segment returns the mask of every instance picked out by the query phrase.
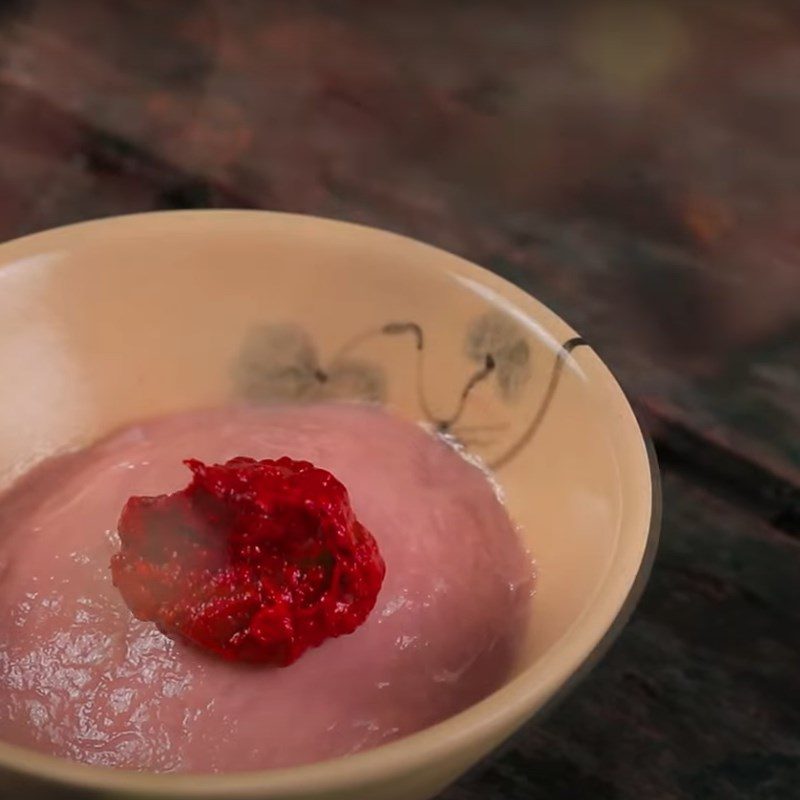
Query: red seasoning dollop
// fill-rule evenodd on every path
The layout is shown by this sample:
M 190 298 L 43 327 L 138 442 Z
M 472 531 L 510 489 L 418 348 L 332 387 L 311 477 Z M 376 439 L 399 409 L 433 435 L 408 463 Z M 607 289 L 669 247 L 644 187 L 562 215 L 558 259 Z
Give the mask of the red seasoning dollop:
M 186 460 L 194 478 L 185 489 L 169 495 L 130 498 L 123 509 L 118 526 L 122 549 L 110 561 L 114 583 L 137 619 L 154 622 L 162 632 L 230 660 L 257 662 L 285 666 L 329 638 L 351 633 L 364 622 L 374 606 L 386 569 L 373 536 L 355 518 L 346 488 L 332 474 L 307 462 L 288 459 L 266 460 L 238 457 L 224 464 L 206 465 L 196 460 Z

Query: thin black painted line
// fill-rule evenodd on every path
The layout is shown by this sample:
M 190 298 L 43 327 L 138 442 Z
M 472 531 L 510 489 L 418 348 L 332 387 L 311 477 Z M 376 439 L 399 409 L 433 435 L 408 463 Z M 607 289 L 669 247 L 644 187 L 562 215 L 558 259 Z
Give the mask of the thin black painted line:
M 588 346 L 587 342 L 580 337 L 573 337 L 562 344 L 557 354 L 548 385 L 538 409 L 531 422 L 520 438 L 502 455 L 489 464 L 490 468 L 494 470 L 500 469 L 511 460 L 528 444 L 538 431 L 546 415 L 555 394 L 565 363 L 570 354 L 579 346 Z
M 439 421 L 436 425 L 441 432 L 449 432 L 462 416 L 466 407 L 467 401 L 473 389 L 491 375 L 494 371 L 496 366 L 494 358 L 491 354 L 486 354 L 484 365 L 469 378 L 460 396 L 458 406 L 452 415 L 448 418 Z
M 338 361 L 365 342 L 371 339 L 383 336 L 397 336 L 409 334 L 413 336 L 417 355 L 416 360 L 416 384 L 418 403 L 428 421 L 435 424 L 437 422 L 430 408 L 424 389 L 424 363 L 425 341 L 423 329 L 418 323 L 409 321 L 391 322 L 376 328 L 371 328 L 355 335 L 346 341 L 331 358 L 331 363 Z
M 361 332 L 353 336 L 349 339 L 331 356 L 330 361 L 331 364 L 337 363 L 352 351 L 365 342 L 371 339 L 380 337 L 384 332 L 383 327 L 369 329 Z
M 435 423 L 436 421 L 424 390 L 425 366 L 425 338 L 422 326 L 415 322 L 405 321 L 403 322 L 391 322 L 383 326 L 382 332 L 387 335 L 395 335 L 409 333 L 414 334 L 417 355 L 416 374 L 416 386 L 418 403 L 423 413 L 429 422 Z

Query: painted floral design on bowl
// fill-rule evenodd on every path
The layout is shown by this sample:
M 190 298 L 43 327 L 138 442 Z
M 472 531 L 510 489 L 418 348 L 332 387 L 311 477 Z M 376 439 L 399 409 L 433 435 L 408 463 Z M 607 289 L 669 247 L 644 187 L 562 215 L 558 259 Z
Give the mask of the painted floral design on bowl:
M 466 424 L 462 422 L 475 388 L 481 383 L 492 382 L 502 402 L 508 406 L 518 403 L 535 373 L 536 367 L 525 329 L 507 315 L 493 310 L 479 315 L 466 327 L 462 352 L 474 369 L 465 373 L 463 384 L 454 388 L 450 406 L 455 410 L 447 416 L 438 416 L 432 412 L 426 387 L 425 357 L 432 344 L 427 341 L 423 327 L 414 321 L 391 321 L 379 327 L 357 333 L 327 359 L 323 359 L 316 343 L 305 328 L 292 323 L 266 323 L 253 329 L 246 336 L 234 365 L 233 376 L 237 395 L 252 403 L 303 403 L 330 400 L 355 400 L 376 403 L 386 403 L 389 386 L 386 368 L 378 362 L 358 357 L 358 349 L 368 341 L 388 337 L 406 337 L 417 352 L 416 389 L 421 415 L 436 431 L 449 436 L 469 450 L 479 452 L 488 445 L 506 444 L 499 455 L 491 459 L 489 466 L 496 469 L 507 463 L 533 438 L 553 400 L 565 362 L 575 348 L 587 345 L 583 339 L 575 336 L 562 344 L 550 365 L 542 364 L 542 370 L 549 370 L 549 377 L 538 404 L 534 406 L 529 423 L 521 434 L 507 443 L 497 442 L 508 426 L 501 421 L 490 424 Z

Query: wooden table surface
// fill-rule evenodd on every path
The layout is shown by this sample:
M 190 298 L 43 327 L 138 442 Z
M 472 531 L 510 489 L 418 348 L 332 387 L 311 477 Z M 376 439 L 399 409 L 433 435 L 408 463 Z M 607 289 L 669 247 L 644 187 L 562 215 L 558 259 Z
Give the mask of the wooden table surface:
M 800 798 L 800 5 L 794 0 L 590 0 L 556 3 L 515 0 L 283 0 L 3 0 L 0 4 L 0 239 L 92 217 L 160 208 L 239 206 L 297 211 L 369 223 L 434 243 L 493 269 L 539 297 L 579 329 L 620 377 L 656 443 L 664 474 L 664 523 L 661 549 L 641 606 L 605 661 L 548 719 L 521 732 L 502 755 L 446 792 L 442 800 L 723 798 L 729 800 Z

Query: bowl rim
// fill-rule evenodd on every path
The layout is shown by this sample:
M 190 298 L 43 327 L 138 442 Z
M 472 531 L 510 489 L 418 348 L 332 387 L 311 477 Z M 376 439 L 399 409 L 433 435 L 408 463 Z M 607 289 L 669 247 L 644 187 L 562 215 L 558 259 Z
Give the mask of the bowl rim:
M 144 773 L 83 764 L 0 741 L 0 769 L 72 788 L 176 798 L 228 797 L 233 798 L 263 797 L 301 798 L 314 791 L 352 791 L 426 768 L 458 751 L 481 752 L 481 743 L 506 738 L 503 734 L 547 709 L 588 672 L 617 636 L 633 610 L 649 577 L 660 534 L 661 496 L 659 470 L 651 443 L 645 436 L 621 387 L 595 351 L 589 346 L 580 350 L 580 366 L 604 399 L 609 420 L 617 435 L 610 438 L 617 453 L 623 443 L 630 448 L 630 477 L 639 490 L 632 513 L 624 501 L 621 528 L 629 529 L 637 542 L 621 575 L 610 569 L 595 593 L 596 603 L 590 616 L 585 610 L 566 633 L 534 664 L 484 699 L 442 722 L 384 745 L 350 755 L 294 767 L 226 773 Z M 578 335 L 567 323 L 527 292 L 490 271 L 439 248 L 402 235 L 374 227 L 315 216 L 271 211 L 230 209 L 205 209 L 145 212 L 89 220 L 30 234 L 0 244 L 0 269 L 8 263 L 51 249 L 62 239 L 87 233 L 102 234 L 118 229 L 193 224 L 262 226 L 267 222 L 292 226 L 320 228 L 363 238 L 382 238 L 393 247 L 415 248 L 430 268 L 461 276 L 516 307 L 544 331 L 560 341 Z M 561 664 L 557 670 L 542 668 L 557 657 Z

